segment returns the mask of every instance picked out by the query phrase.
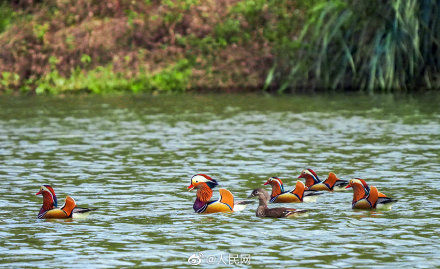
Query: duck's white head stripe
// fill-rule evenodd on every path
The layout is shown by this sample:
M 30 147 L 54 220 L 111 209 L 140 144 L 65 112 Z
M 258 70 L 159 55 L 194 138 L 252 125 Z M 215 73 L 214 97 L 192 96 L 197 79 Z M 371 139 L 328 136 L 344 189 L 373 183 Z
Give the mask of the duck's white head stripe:
M 192 185 L 203 182 L 207 184 L 210 188 L 213 188 L 217 186 L 218 184 L 216 180 L 204 174 L 195 174 L 191 179 L 191 183 Z
M 198 175 L 194 175 L 191 179 L 192 182 L 207 182 L 210 180 L 208 179 L 202 175 L 196 174 Z
M 281 190 L 281 192 L 284 192 L 284 189 L 283 184 L 279 178 L 277 178 L 273 179 L 277 182 Z
M 281 192 L 284 192 L 284 187 L 282 182 L 279 178 L 275 177 L 271 177 L 270 180 L 275 182 L 279 185 Z
M 313 178 L 316 183 L 320 182 L 320 181 L 317 175 L 314 171 L 310 169 L 307 169 L 303 171 L 305 173 L 313 177 Z

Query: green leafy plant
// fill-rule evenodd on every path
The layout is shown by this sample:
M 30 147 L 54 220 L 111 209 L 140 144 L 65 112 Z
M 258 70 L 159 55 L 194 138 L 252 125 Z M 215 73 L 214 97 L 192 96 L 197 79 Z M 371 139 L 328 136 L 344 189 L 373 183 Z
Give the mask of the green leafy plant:
M 65 92 L 76 92 L 83 91 L 98 94 L 126 91 L 135 93 L 144 92 L 182 92 L 186 90 L 191 72 L 191 66 L 189 60 L 183 59 L 176 64 L 168 67 L 155 74 L 148 74 L 140 71 L 134 78 L 127 77 L 122 73 L 118 72 L 114 72 L 112 65 L 103 66 L 99 66 L 87 72 L 77 68 L 73 71 L 69 77 L 62 76 L 57 70 L 53 70 L 36 82 L 37 86 L 35 90 L 36 94 L 57 94 Z
M 220 45 L 225 46 L 232 43 L 236 43 L 240 40 L 241 32 L 240 21 L 236 19 L 233 19 L 229 18 L 231 19 L 227 19 L 222 23 L 218 24 L 215 28 L 214 33 L 217 41 Z
M 34 34 L 37 38 L 37 39 L 42 41 L 44 40 L 44 36 L 47 32 L 49 28 L 49 24 L 48 23 L 44 23 L 42 24 L 35 24 L 33 28 Z
M 182 92 L 186 90 L 191 74 L 192 74 L 190 62 L 186 59 L 182 59 L 174 65 L 167 68 L 156 74 L 151 77 L 151 84 L 152 88 L 159 91 L 174 92 Z
M 4 31 L 11 23 L 15 13 L 13 11 L 7 2 L 8 1 L 2 1 L 0 4 L 0 33 Z
M 5 92 L 9 93 L 13 91 L 14 89 L 18 88 L 20 81 L 20 77 L 18 74 L 10 72 L 2 72 L 0 75 L 0 90 L 2 90 Z

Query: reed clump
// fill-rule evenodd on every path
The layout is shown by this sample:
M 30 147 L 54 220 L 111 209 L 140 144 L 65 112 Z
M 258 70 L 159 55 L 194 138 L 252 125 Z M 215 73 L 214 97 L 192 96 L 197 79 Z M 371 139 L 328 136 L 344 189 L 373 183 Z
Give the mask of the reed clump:
M 367 1 L 333 0 L 331 1 L 317 1 L 307 10 L 302 31 L 298 38 L 284 42 L 278 51 L 276 64 L 268 76 L 267 86 L 277 87 L 281 92 L 290 89 L 335 90 L 358 90 L 371 92 L 414 91 L 425 89 L 440 89 L 440 1 L 416 0 L 377 0 Z

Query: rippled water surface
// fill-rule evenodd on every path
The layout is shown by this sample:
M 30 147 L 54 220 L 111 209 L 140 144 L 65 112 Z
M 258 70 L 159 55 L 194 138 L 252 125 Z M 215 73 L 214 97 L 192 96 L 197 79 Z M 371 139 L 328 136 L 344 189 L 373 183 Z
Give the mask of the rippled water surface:
M 274 97 L 251 95 L 205 95 L 142 97 L 125 96 L 105 97 L 0 97 L 0 267 L 39 267 L 43 268 L 159 266 L 197 268 L 187 262 L 190 255 L 201 253 L 201 267 L 215 267 L 236 262 L 235 266 L 298 267 L 331 268 L 374 267 L 431 268 L 440 267 L 439 231 L 440 227 L 440 96 L 431 94 L 422 96 L 294 96 Z M 229 189 L 237 199 L 246 199 L 253 188 L 261 186 L 271 175 L 280 177 L 288 188 L 292 189 L 302 168 L 313 168 L 323 180 L 331 170 L 343 179 L 363 178 L 389 196 L 399 200 L 390 211 L 355 211 L 351 209 L 352 191 L 330 193 L 320 196 L 316 203 L 288 204 L 297 208 L 312 209 L 307 217 L 292 219 L 260 219 L 255 216 L 256 203 L 250 205 L 243 211 L 230 214 L 196 215 L 191 208 L 196 194 L 186 189 L 193 174 L 203 172 L 218 180 L 221 187 Z M 36 219 L 42 200 L 36 193 L 42 184 L 52 184 L 61 204 L 67 194 L 73 196 L 79 206 L 98 208 L 86 219 L 49 221 Z M 213 195 L 218 197 L 218 188 Z

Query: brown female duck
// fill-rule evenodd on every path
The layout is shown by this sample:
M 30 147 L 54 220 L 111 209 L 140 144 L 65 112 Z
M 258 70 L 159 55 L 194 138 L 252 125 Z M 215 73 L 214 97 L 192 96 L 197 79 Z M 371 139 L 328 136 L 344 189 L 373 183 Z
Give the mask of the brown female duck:
M 295 217 L 299 215 L 307 212 L 307 210 L 298 210 L 291 208 L 280 207 L 278 208 L 268 208 L 267 204 L 270 197 L 269 193 L 265 190 L 260 188 L 253 190 L 251 194 L 248 198 L 255 197 L 259 197 L 259 205 L 256 212 L 256 217 L 283 218 L 288 218 Z

